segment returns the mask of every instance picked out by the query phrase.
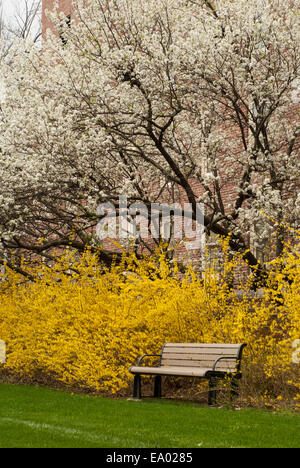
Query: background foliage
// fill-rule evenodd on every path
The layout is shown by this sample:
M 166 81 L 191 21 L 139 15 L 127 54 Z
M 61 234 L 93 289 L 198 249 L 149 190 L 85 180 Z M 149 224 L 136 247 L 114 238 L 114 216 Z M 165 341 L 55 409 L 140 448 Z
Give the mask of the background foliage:
M 8 269 L 2 279 L 0 294 L 0 337 L 7 342 L 8 358 L 2 372 L 39 382 L 49 383 L 58 382 L 71 387 L 111 394 L 123 394 L 129 392 L 133 380 L 128 368 L 144 353 L 157 353 L 165 342 L 219 342 L 248 343 L 245 360 L 242 398 L 247 402 L 258 403 L 267 399 L 298 402 L 300 394 L 299 364 L 292 363 L 293 341 L 300 337 L 300 260 L 298 252 L 287 247 L 281 260 L 269 265 L 270 273 L 268 283 L 261 295 L 253 295 L 248 284 L 240 284 L 237 290 L 229 287 L 228 278 L 241 267 L 239 256 L 229 256 L 228 241 L 223 243 L 224 267 L 221 272 L 213 263 L 208 264 L 202 278 L 190 268 L 183 277 L 175 265 L 169 266 L 159 251 L 156 258 L 137 262 L 134 255 L 124 257 L 122 264 L 108 269 L 100 269 L 97 256 L 87 251 L 82 259 L 76 260 L 70 252 L 60 255 L 52 268 L 24 264 L 23 268 L 38 279 L 34 282 L 24 282 L 24 277 Z

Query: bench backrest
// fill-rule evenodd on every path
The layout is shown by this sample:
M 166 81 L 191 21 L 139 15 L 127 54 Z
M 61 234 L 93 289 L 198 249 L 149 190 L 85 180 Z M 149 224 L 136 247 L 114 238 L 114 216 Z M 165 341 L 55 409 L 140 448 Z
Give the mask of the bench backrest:
M 229 372 L 240 371 L 242 354 L 245 344 L 214 344 L 192 343 L 168 343 L 163 346 L 160 365 L 163 366 L 186 367 L 191 367 L 212 368 L 217 359 L 221 357 L 229 357 L 234 359 L 222 360 L 216 365 L 216 370 Z

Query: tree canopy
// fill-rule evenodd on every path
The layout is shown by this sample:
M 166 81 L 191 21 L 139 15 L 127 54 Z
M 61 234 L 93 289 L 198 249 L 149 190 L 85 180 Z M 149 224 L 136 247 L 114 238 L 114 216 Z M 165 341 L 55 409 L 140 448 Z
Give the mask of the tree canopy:
M 55 27 L 45 38 L 42 53 L 26 40 L 13 48 L 14 68 L 2 60 L 1 71 L 6 83 L 6 100 L 1 104 L 0 123 L 0 242 L 3 259 L 29 251 L 51 259 L 51 248 L 71 245 L 80 252 L 88 245 L 96 249 L 100 242 L 94 234 L 99 218 L 97 211 L 98 203 L 111 202 L 118 206 L 118 197 L 125 194 L 131 202 L 141 201 L 148 205 L 166 196 L 173 201 L 181 199 L 189 202 L 196 218 L 197 202 L 205 205 L 206 232 L 229 237 L 232 250 L 242 252 L 251 266 L 258 266 L 257 252 L 262 242 L 275 241 L 275 255 L 281 255 L 284 237 L 284 224 L 299 227 L 299 123 L 298 90 L 300 75 L 300 53 L 299 0 L 287 1 L 236 0 L 216 2 L 176 0 L 78 0 L 71 22 L 62 12 L 48 12 Z M 109 261 L 112 253 L 103 251 L 103 259 Z

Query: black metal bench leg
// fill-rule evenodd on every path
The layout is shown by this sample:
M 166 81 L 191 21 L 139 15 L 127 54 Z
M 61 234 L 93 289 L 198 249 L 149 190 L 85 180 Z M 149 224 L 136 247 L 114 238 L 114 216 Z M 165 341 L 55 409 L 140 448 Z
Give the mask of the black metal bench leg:
M 137 399 L 141 399 L 141 376 L 139 375 L 135 375 L 134 378 L 134 383 L 133 398 Z
M 217 382 L 215 378 L 211 377 L 210 376 L 209 382 L 208 401 L 208 405 L 211 406 L 215 406 L 217 402 L 217 395 L 216 386 Z
M 161 398 L 162 394 L 162 377 L 160 376 L 155 376 L 154 387 L 154 397 L 157 398 Z

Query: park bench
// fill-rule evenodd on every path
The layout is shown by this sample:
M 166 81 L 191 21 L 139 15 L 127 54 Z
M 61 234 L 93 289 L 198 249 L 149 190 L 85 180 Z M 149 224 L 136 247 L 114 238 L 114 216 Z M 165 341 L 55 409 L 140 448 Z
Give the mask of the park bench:
M 238 396 L 238 381 L 242 378 L 241 369 L 241 365 L 243 350 L 247 344 L 213 344 L 191 343 L 166 343 L 162 349 L 161 354 L 157 355 L 153 354 L 146 354 L 141 357 L 136 366 L 131 366 L 129 370 L 134 376 L 134 382 L 133 399 L 141 399 L 141 375 L 155 376 L 154 387 L 154 397 L 160 398 L 162 393 L 162 376 L 197 378 L 207 379 L 209 383 L 208 400 L 208 404 L 211 406 L 216 404 L 216 386 L 219 379 L 223 379 L 227 377 L 231 380 L 231 392 L 232 396 Z M 147 357 L 155 357 L 160 359 L 156 366 L 150 367 L 143 366 L 142 363 Z

